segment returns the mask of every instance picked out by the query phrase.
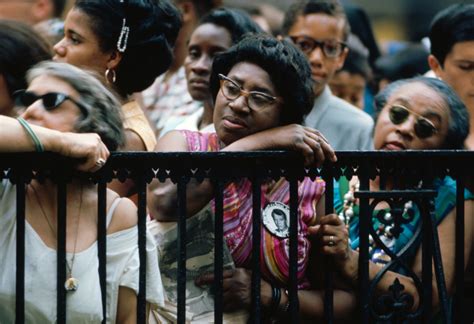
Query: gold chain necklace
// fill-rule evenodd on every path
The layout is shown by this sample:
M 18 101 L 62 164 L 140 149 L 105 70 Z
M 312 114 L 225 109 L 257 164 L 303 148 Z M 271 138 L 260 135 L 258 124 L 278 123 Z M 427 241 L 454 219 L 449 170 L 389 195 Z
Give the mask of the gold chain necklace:
M 76 249 L 79 230 L 80 220 L 82 205 L 83 187 L 81 183 L 80 196 L 78 214 L 77 219 L 76 230 L 76 234 L 74 244 L 73 254 L 71 258 L 70 266 L 66 258 L 67 273 L 67 277 L 64 285 L 66 292 L 73 291 L 77 291 L 79 283 L 78 279 L 73 277 L 72 274 L 76 253 Z M 32 184 L 31 187 L 32 188 L 39 207 L 53 235 L 57 240 L 57 235 L 55 230 L 46 214 L 42 205 L 40 201 L 39 196 L 34 186 Z

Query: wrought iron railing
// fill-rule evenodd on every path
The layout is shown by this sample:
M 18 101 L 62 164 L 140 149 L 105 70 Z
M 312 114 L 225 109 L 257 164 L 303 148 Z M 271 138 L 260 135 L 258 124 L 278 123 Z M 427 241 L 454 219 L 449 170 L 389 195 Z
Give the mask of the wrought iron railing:
M 371 217 L 360 217 L 360 234 L 358 312 L 359 322 L 365 323 L 382 321 L 395 323 L 408 321 L 431 322 L 434 311 L 431 304 L 432 288 L 432 259 L 438 286 L 441 312 L 446 323 L 459 323 L 463 317 L 464 275 L 464 218 L 474 215 L 464 215 L 464 188 L 472 175 L 474 152 L 462 151 L 405 151 L 401 152 L 338 152 L 338 162 L 325 164 L 320 168 L 304 169 L 302 157 L 291 152 L 147 153 L 113 153 L 105 167 L 91 177 L 98 183 L 98 247 L 99 271 L 104 316 L 106 301 L 105 285 L 106 275 L 106 184 L 113 179 L 134 179 L 138 194 L 138 223 L 140 258 L 141 265 L 146 263 L 145 245 L 146 241 L 146 205 L 147 185 L 154 177 L 162 181 L 170 179 L 178 185 L 178 301 L 177 320 L 180 324 L 185 322 L 186 248 L 186 186 L 190 179 L 195 178 L 199 180 L 209 178 L 215 186 L 215 283 L 215 323 L 222 323 L 223 309 L 222 270 L 223 222 L 223 188 L 228 181 L 240 178 L 249 178 L 253 184 L 253 222 L 252 321 L 261 322 L 263 312 L 260 299 L 260 241 L 261 213 L 260 204 L 261 184 L 268 179 L 286 178 L 290 186 L 290 271 L 289 290 L 291 323 L 299 323 L 297 284 L 297 229 L 298 181 L 305 177 L 322 177 L 326 182 L 326 213 L 333 212 L 333 180 L 343 176 L 349 177 L 358 176 L 360 180 L 360 190 L 357 194 L 360 201 L 360 215 L 372 215 L 375 204 L 370 201 L 388 201 L 394 209 L 399 209 L 405 201 L 410 200 L 418 204 L 422 213 L 423 225 L 416 234 L 420 234 L 423 242 L 423 263 L 422 278 L 418 278 L 400 258 L 406 249 L 397 254 L 386 251 L 392 259 L 373 281 L 369 282 L 368 262 L 369 233 L 376 237 L 371 224 Z M 25 322 L 24 268 L 25 264 L 25 185 L 34 177 L 49 177 L 58 183 L 58 218 L 57 309 L 58 323 L 66 322 L 66 297 L 62 284 L 65 279 L 66 256 L 65 245 L 66 184 L 74 175 L 71 161 L 52 154 L 0 154 L 0 177 L 8 178 L 16 184 L 17 200 L 16 323 Z M 452 311 L 444 279 L 439 242 L 435 225 L 432 220 L 433 202 L 436 192 L 426 185 L 435 178 L 449 176 L 457 181 L 457 202 L 455 264 L 455 288 Z M 395 265 L 404 267 L 415 282 L 421 301 L 418 309 L 410 312 L 410 302 L 399 282 L 395 281 L 391 288 L 391 295 L 374 297 L 374 287 L 386 271 Z M 426 184 L 415 190 L 370 192 L 369 179 L 380 176 L 382 185 L 387 177 Z M 333 274 L 330 268 L 326 273 L 325 288 L 325 322 L 333 323 Z M 137 321 L 144 324 L 146 315 L 145 294 L 146 275 L 145 267 L 140 266 Z M 377 312 L 377 304 L 383 303 L 384 314 Z M 404 221 L 394 216 L 395 227 Z

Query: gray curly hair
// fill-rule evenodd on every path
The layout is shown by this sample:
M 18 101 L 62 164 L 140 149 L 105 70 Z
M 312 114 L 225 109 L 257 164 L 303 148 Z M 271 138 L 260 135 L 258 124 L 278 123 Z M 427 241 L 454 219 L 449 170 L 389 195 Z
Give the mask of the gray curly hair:
M 125 139 L 124 134 L 121 110 L 121 106 L 116 96 L 99 81 L 99 76 L 92 72 L 83 70 L 69 64 L 49 61 L 45 61 L 36 65 L 29 70 L 27 74 L 27 82 L 30 83 L 37 77 L 46 75 L 57 78 L 67 83 L 79 93 L 80 97 L 80 102 L 86 109 L 88 113 L 77 121 L 73 128 L 79 133 L 97 133 L 109 150 L 113 151 L 124 144 Z
M 442 80 L 422 76 L 412 78 L 399 80 L 391 83 L 378 94 L 374 97 L 375 119 L 377 121 L 379 115 L 393 93 L 403 86 L 412 83 L 420 83 L 434 90 L 443 100 L 450 117 L 448 129 L 444 144 L 438 149 L 464 149 L 464 143 L 469 133 L 469 114 L 465 105 L 450 86 Z

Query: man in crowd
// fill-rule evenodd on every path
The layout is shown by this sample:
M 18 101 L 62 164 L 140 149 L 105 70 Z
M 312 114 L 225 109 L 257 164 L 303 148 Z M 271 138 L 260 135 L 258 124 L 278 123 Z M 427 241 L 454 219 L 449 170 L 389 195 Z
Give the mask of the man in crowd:
M 468 109 L 470 116 L 470 133 L 465 143 L 467 148 L 474 149 L 474 4 L 455 4 L 438 13 L 433 20 L 429 36 L 431 44 L 431 54 L 428 58 L 428 62 L 437 77 L 449 84 L 455 91 Z
M 448 7 L 437 14 L 434 18 L 431 25 L 429 37 L 431 44 L 431 54 L 428 58 L 428 62 L 435 75 L 450 85 L 467 107 L 470 117 L 470 132 L 465 142 L 466 149 L 474 150 L 474 4 L 456 4 Z M 471 310 L 474 298 L 472 293 L 474 286 L 474 254 L 471 253 L 465 273 L 464 302 L 466 313 L 466 323 L 474 321 L 474 312 Z M 474 181 L 472 178 L 467 181 L 468 188 L 472 191 L 474 190 Z
M 305 119 L 305 124 L 321 131 L 335 150 L 370 150 L 373 146 L 372 142 L 373 120 L 368 114 L 333 95 L 327 84 L 336 72 L 343 67 L 348 51 L 346 43 L 350 30 L 342 5 L 336 0 L 304 0 L 292 5 L 286 13 L 282 29 L 283 34 L 291 39 L 307 56 L 311 66 L 314 82 L 314 93 L 316 98 L 312 110 Z

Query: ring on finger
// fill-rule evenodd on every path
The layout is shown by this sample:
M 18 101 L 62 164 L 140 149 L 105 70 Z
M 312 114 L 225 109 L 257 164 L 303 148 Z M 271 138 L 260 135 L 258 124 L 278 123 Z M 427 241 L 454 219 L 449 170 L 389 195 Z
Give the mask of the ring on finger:
M 105 163 L 106 162 L 105 159 L 101 158 L 99 158 L 95 163 L 96 166 L 103 166 Z
M 335 244 L 334 237 L 332 234 L 329 238 L 328 246 L 334 246 Z

